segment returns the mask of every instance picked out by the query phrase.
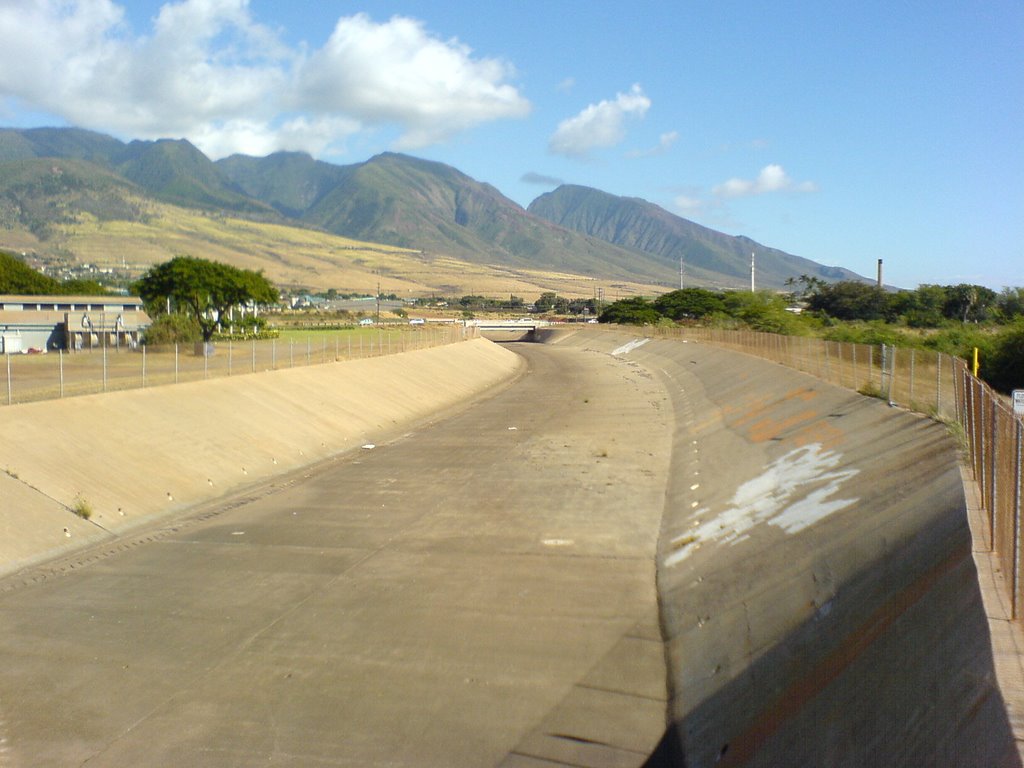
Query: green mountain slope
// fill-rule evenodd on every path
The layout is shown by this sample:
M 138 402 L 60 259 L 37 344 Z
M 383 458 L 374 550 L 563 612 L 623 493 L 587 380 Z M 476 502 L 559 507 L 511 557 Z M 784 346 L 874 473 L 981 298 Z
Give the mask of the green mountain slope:
M 306 153 L 294 152 L 279 152 L 264 158 L 235 155 L 216 162 L 216 167 L 235 188 L 252 198 L 268 204 L 287 218 L 298 219 L 341 181 L 345 174 L 343 167 L 315 160 Z
M 359 165 L 346 167 L 340 182 L 303 215 L 303 220 L 329 231 L 356 238 L 451 255 L 474 262 L 569 271 L 584 275 L 668 281 L 672 273 L 650 259 L 598 239 L 572 232 L 532 215 L 488 184 L 481 183 L 447 165 L 387 152 Z
M 100 221 L 120 220 L 137 221 L 144 219 L 145 192 L 124 178 L 104 168 L 85 161 L 73 159 L 33 157 L 29 159 L 0 162 L 0 227 L 10 230 L 21 227 L 33 233 L 41 240 L 47 240 L 58 225 L 71 222 L 82 214 L 88 214 Z
M 599 238 L 623 247 L 640 251 L 677 271 L 681 260 L 684 268 L 684 282 L 715 283 L 736 287 L 749 286 L 751 254 L 755 254 L 756 282 L 759 287 L 781 288 L 787 279 L 805 274 L 828 281 L 864 279 L 846 269 L 827 266 L 762 245 L 746 237 L 727 235 L 672 214 L 656 205 L 638 198 L 618 197 L 595 189 L 572 185 L 564 185 L 553 191 L 540 196 L 529 205 L 529 211 L 558 225 Z
M 148 199 L 194 209 L 240 215 L 257 221 L 286 223 L 361 240 L 419 250 L 427 259 L 443 256 L 514 269 L 548 270 L 590 277 L 675 287 L 679 281 L 679 260 L 684 261 L 689 282 L 722 288 L 748 285 L 750 252 L 757 253 L 759 287 L 781 287 L 787 279 L 806 274 L 828 280 L 856 277 L 846 270 L 828 267 L 737 237 L 731 237 L 672 215 L 653 204 L 580 187 L 565 186 L 534 201 L 526 210 L 489 185 L 475 180 L 448 165 L 389 152 L 354 165 L 338 166 L 318 161 L 303 153 L 281 152 L 262 158 L 234 156 L 213 163 L 187 140 L 122 141 L 101 134 L 74 128 L 42 128 L 26 130 L 0 129 L 0 223 L 18 222 L 42 238 L 56 222 L 71 220 L 81 211 L 102 219 L 119 218 L 130 221 L 141 215 L 140 200 Z
M 214 164 L 190 143 L 184 140 L 161 140 L 156 142 L 132 141 L 118 157 L 114 167 L 121 174 L 161 200 L 175 204 L 258 214 L 272 214 L 270 206 L 255 200 L 232 186 Z

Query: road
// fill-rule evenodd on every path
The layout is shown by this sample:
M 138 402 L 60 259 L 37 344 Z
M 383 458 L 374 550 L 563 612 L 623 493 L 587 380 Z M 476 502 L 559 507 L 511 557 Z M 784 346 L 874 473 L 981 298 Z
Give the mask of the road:
M 491 397 L 384 445 L 355 451 L 245 497 L 195 512 L 192 517 L 0 582 L 0 766 L 254 766 L 443 766 L 542 765 L 541 759 L 593 764 L 641 764 L 665 729 L 666 676 L 657 615 L 654 561 L 671 451 L 673 417 L 663 386 L 640 367 L 606 354 L 536 345 L 514 345 L 529 363 L 526 374 Z

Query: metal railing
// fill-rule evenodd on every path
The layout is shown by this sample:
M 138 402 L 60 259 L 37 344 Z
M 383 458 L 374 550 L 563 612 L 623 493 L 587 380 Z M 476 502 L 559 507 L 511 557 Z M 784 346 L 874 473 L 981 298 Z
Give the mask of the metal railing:
M 687 338 L 759 356 L 817 376 L 827 382 L 887 400 L 892 405 L 927 414 L 963 430 L 965 459 L 978 485 L 985 514 L 984 542 L 997 558 L 1011 598 L 1011 618 L 1020 619 L 1024 612 L 1021 514 L 1024 491 L 1024 423 L 1014 413 L 1008 399 L 974 376 L 964 359 L 932 351 L 882 345 L 869 345 L 757 332 L 696 328 L 668 329 L 648 329 L 649 336 Z
M 476 329 L 457 324 L 410 328 L 382 328 L 311 332 L 277 339 L 217 341 L 211 350 L 193 344 L 150 347 L 107 346 L 73 353 L 58 351 L 45 354 L 18 354 L 0 355 L 0 406 L 120 390 L 142 388 L 380 356 L 452 343 L 478 336 Z

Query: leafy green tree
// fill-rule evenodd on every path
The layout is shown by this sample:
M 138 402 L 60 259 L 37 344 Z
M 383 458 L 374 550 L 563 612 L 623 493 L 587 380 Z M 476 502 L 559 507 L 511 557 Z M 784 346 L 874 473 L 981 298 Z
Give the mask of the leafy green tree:
M 178 256 L 167 262 L 152 267 L 136 284 L 135 288 L 150 310 L 159 313 L 163 311 L 168 299 L 178 307 L 186 310 L 198 322 L 204 342 L 209 342 L 223 319 L 232 307 L 253 303 L 261 306 L 278 302 L 278 292 L 262 274 L 220 263 L 186 256 Z
M 999 294 L 996 300 L 996 305 L 999 311 L 1000 319 L 1005 322 L 1011 321 L 1020 317 L 1024 317 L 1024 288 L 1018 287 L 1016 288 L 1006 287 Z
M 535 310 L 542 313 L 552 311 L 559 297 L 553 292 L 543 292 L 534 303 Z
M 27 295 L 37 295 L 57 292 L 58 285 L 57 281 L 36 271 L 16 257 L 10 254 L 0 252 L 0 293 Z
M 989 308 L 995 303 L 996 293 L 990 289 L 980 285 L 964 284 L 946 287 L 947 300 L 944 309 L 945 316 L 966 323 L 970 321 L 982 321 L 987 318 Z
M 567 313 L 575 315 L 586 314 L 595 314 L 596 310 L 596 301 L 593 299 L 574 299 L 567 302 Z
M 12 254 L 0 252 L 0 293 L 27 295 L 103 295 L 108 292 L 102 285 L 92 280 L 76 279 L 60 281 L 38 272 Z
M 1015 388 L 1024 388 L 1024 319 L 1018 319 L 1012 326 L 998 334 L 993 342 L 991 351 L 982 362 L 981 375 L 993 388 L 1008 394 Z
M 908 326 L 916 328 L 932 328 L 941 326 L 945 321 L 944 309 L 948 298 L 945 287 L 933 284 L 922 284 L 914 291 L 901 291 L 891 297 L 890 302 L 890 315 L 892 319 L 902 317 Z
M 144 333 L 144 344 L 149 345 L 185 343 L 200 341 L 202 337 L 202 332 L 196 319 L 190 315 L 172 312 L 158 315 Z
M 654 307 L 663 316 L 675 320 L 680 320 L 688 318 L 703 318 L 725 310 L 725 304 L 722 294 L 705 289 L 693 287 L 680 289 L 661 295 L 654 300 Z
M 661 317 L 649 300 L 642 297 L 631 297 L 614 302 L 604 309 L 598 320 L 603 323 L 632 324 L 639 325 L 656 324 Z
M 803 274 L 796 278 L 790 277 L 785 280 L 785 286 L 793 288 L 788 299 L 793 302 L 802 302 L 807 300 L 811 296 L 815 294 L 828 285 L 825 281 L 819 278 Z
M 856 281 L 840 281 L 835 283 L 821 286 L 807 298 L 808 309 L 822 312 L 834 318 L 842 320 L 876 320 L 885 318 L 888 310 L 888 299 L 884 290 L 875 285 Z
M 768 291 L 730 291 L 722 295 L 726 313 L 754 330 L 772 333 L 797 333 L 800 321 L 791 313 L 786 311 L 787 301 L 785 296 Z

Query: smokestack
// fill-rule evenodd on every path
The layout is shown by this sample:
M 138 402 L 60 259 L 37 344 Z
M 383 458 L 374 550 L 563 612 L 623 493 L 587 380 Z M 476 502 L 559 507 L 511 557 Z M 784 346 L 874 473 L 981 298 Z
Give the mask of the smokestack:
M 880 257 L 877 261 L 877 287 L 881 289 L 883 286 L 883 261 Z

